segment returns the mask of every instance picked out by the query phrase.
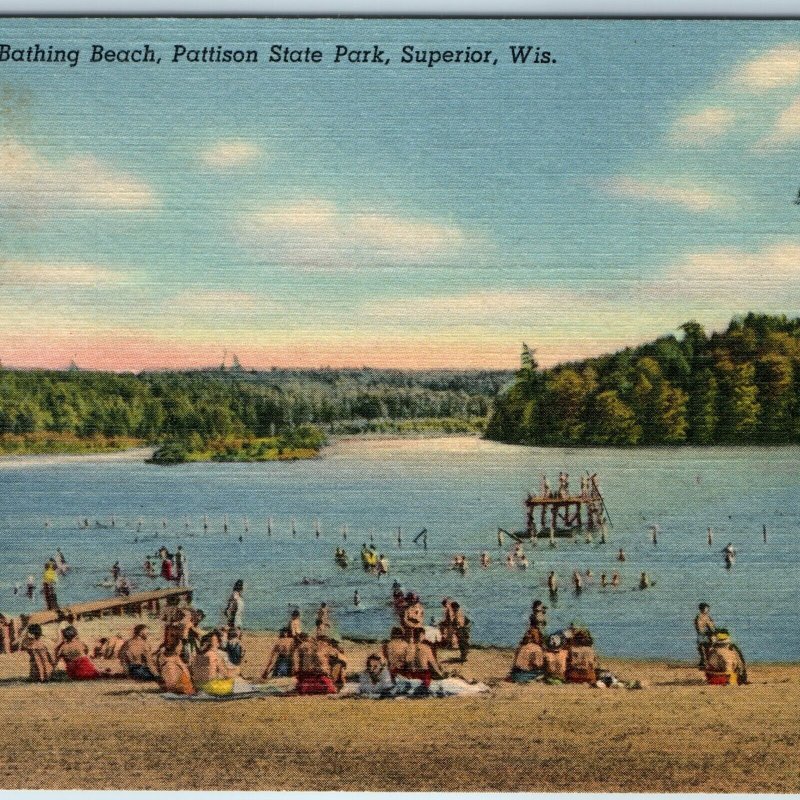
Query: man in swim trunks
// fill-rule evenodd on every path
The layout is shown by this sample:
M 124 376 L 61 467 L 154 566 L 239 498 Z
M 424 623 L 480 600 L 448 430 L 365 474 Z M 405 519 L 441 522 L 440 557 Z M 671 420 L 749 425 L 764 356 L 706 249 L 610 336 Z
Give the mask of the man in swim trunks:
M 129 639 L 125 641 L 119 653 L 119 658 L 128 676 L 136 680 L 151 681 L 158 679 L 158 671 L 147 636 L 147 625 L 139 624 L 134 627 L 132 635 Z

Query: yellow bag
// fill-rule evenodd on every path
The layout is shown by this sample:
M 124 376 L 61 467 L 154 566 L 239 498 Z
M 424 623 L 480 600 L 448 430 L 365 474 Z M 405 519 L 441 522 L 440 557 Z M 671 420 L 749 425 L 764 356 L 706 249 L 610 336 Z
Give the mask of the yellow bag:
M 207 694 L 215 696 L 224 696 L 232 694 L 234 683 L 234 678 L 221 679 L 223 678 L 217 678 L 203 684 L 199 687 L 201 691 Z

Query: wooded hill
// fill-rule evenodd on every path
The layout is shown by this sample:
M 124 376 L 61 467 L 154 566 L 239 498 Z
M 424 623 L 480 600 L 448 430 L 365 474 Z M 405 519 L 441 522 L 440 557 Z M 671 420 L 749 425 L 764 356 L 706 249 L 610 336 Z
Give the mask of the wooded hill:
M 531 350 L 523 344 L 522 365 L 512 386 L 498 396 L 487 429 L 487 437 L 504 442 L 535 445 L 590 445 L 623 446 L 643 445 L 780 444 L 800 442 L 800 319 L 752 314 L 732 320 L 726 331 L 707 335 L 702 326 L 693 320 L 681 326 L 683 337 L 665 336 L 645 345 L 540 371 Z
M 350 433 L 392 423 L 413 427 L 414 420 L 434 429 L 438 420 L 467 422 L 478 419 L 485 423 L 496 389 L 513 378 L 513 372 L 436 370 L 422 372 L 372 369 L 350 370 L 291 370 L 245 371 L 238 363 L 234 366 L 190 372 L 155 372 L 136 375 L 85 371 L 74 368 L 64 371 L 20 370 L 0 368 L 0 439 L 46 433 L 47 446 L 41 436 L 29 439 L 42 452 L 49 446 L 74 449 L 76 441 L 102 437 L 129 437 L 149 444 L 193 439 L 192 448 L 197 450 L 198 442 L 227 437 L 275 437 L 313 424 L 336 433 L 340 427 Z

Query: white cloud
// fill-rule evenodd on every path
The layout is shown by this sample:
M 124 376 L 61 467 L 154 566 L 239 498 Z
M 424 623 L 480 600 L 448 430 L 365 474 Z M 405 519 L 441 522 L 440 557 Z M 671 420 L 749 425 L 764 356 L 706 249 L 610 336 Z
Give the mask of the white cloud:
M 115 285 L 128 282 L 127 276 L 104 267 L 86 263 L 30 262 L 0 260 L 0 286 L 23 287 L 97 287 Z
M 263 155 L 261 147 L 254 143 L 239 139 L 229 139 L 218 141 L 202 150 L 199 157 L 203 164 L 209 167 L 222 170 L 239 168 L 257 159 Z
M 789 43 L 774 48 L 747 62 L 735 71 L 733 77 L 733 82 L 735 86 L 751 91 L 758 92 L 795 84 L 800 80 L 800 44 Z
M 736 114 L 732 110 L 722 107 L 709 107 L 691 114 L 686 114 L 675 121 L 669 134 L 670 141 L 676 144 L 703 145 L 708 144 L 712 140 L 720 137 L 730 130 L 736 118 Z
M 679 205 L 691 211 L 704 212 L 724 210 L 735 204 L 733 198 L 690 183 L 673 183 L 620 176 L 606 181 L 604 185 L 605 190 L 615 196 Z
M 690 254 L 668 271 L 664 278 L 653 282 L 646 290 L 664 299 L 683 298 L 698 301 L 708 308 L 732 311 L 783 309 L 787 313 L 796 309 L 800 303 L 800 244 L 788 241 L 767 247 L 760 251 L 751 252 L 730 248 Z
M 311 199 L 284 206 L 274 207 L 248 216 L 243 222 L 242 231 L 249 242 L 279 256 L 289 263 L 321 268 L 360 265 L 366 262 L 393 263 L 412 263 L 430 262 L 463 250 L 469 237 L 458 227 L 433 221 L 360 211 L 346 212 L 323 200 Z
M 0 206 L 27 211 L 39 211 L 71 209 L 100 211 L 115 210 L 139 210 L 149 208 L 157 204 L 154 194 L 148 186 L 129 174 L 113 170 L 92 156 L 73 156 L 60 163 L 50 161 L 33 149 L 14 139 L 0 141 Z
M 759 141 L 758 146 L 763 147 L 780 146 L 800 138 L 800 96 L 781 112 L 776 119 L 771 130 Z

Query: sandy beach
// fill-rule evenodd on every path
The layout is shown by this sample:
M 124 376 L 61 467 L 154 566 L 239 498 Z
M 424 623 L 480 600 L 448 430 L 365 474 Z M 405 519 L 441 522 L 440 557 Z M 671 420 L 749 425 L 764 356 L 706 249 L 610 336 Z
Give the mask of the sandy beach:
M 442 652 L 444 668 L 491 685 L 491 694 L 469 698 L 379 701 L 322 697 L 275 697 L 211 703 L 164 700 L 154 686 L 121 679 L 81 683 L 28 684 L 28 656 L 17 653 L 0 657 L 0 687 L 4 710 L 0 746 L 3 789 L 85 789 L 388 790 L 720 792 L 800 792 L 796 753 L 800 735 L 796 711 L 800 695 L 800 665 L 750 664 L 750 686 L 708 687 L 697 670 L 688 664 L 600 659 L 621 679 L 641 679 L 644 690 L 595 689 L 584 686 L 515 685 L 505 681 L 512 652 L 493 648 L 472 651 L 466 665 L 449 662 L 454 653 Z M 257 681 L 273 642 L 274 634 L 246 632 L 243 677 Z M 127 634 L 135 621 L 132 617 L 78 624 L 85 641 L 105 630 Z M 344 642 L 350 672 L 359 670 L 375 645 Z M 158 640 L 162 626 L 153 621 L 151 637 Z M 55 626 L 46 627 L 45 637 L 56 636 Z

